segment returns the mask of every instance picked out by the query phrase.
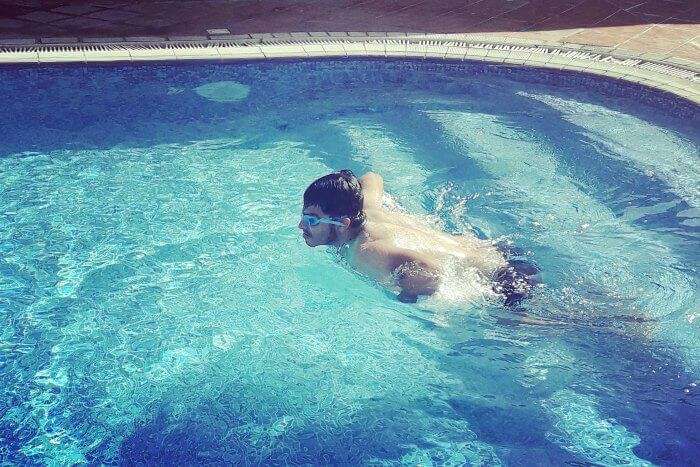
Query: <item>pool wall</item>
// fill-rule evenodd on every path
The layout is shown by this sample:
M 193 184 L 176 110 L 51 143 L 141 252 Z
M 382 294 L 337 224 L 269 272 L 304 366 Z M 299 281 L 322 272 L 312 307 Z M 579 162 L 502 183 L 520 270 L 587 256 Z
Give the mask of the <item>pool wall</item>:
M 479 34 L 441 34 L 374 32 L 306 32 L 298 33 L 255 34 L 212 36 L 176 36 L 167 40 L 155 37 L 123 37 L 75 40 L 43 39 L 41 45 L 32 39 L 0 40 L 0 64 L 37 63 L 170 61 L 175 60 L 252 60 L 288 58 L 337 57 L 401 57 L 477 61 L 583 72 L 653 87 L 687 99 L 696 104 L 700 102 L 700 73 L 694 69 L 645 59 L 627 53 L 606 48 L 569 44 L 565 46 L 544 41 L 534 42 L 520 39 L 487 37 Z

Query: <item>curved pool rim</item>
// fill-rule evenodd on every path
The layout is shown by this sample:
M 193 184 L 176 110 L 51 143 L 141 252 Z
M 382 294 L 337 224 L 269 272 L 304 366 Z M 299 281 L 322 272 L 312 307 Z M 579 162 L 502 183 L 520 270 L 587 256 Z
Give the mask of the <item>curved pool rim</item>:
M 629 82 L 667 92 L 700 105 L 700 67 L 676 64 L 672 59 L 652 60 L 620 50 L 576 44 L 564 44 L 545 41 L 533 41 L 488 35 L 378 32 L 304 32 L 300 33 L 274 33 L 216 36 L 182 36 L 169 38 L 143 37 L 85 38 L 42 38 L 40 45 L 33 39 L 3 40 L 0 44 L 0 64 L 123 62 L 211 60 L 222 61 L 339 57 L 417 58 L 483 62 L 524 67 L 575 71 L 583 74 L 604 76 L 614 80 Z

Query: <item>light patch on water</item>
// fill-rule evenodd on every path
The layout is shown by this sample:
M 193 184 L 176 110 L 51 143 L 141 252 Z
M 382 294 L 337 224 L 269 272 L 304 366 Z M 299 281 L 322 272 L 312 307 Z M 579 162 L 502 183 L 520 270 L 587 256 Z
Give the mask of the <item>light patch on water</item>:
M 677 217 L 685 219 L 680 224 L 692 227 L 700 227 L 700 208 L 692 208 L 677 213 Z
M 672 201 L 653 204 L 648 206 L 638 206 L 626 208 L 622 217 L 625 220 L 631 223 L 650 215 L 659 214 L 666 212 L 681 203 L 681 200 L 673 200 Z
M 412 450 L 400 458 L 398 464 L 405 466 L 460 466 L 464 465 L 473 466 L 499 466 L 503 465 L 493 447 L 485 443 L 475 441 L 471 442 L 438 443 L 438 446 L 430 448 L 423 448 L 413 445 L 408 447 Z M 377 460 L 373 460 L 372 465 L 395 465 L 398 463 L 392 462 L 384 462 Z
M 160 381 L 172 378 L 181 373 L 186 372 L 203 364 L 206 360 L 207 354 L 199 349 L 189 348 L 177 348 L 164 351 L 160 360 L 151 365 L 145 372 L 144 376 L 153 380 Z
M 236 141 L 195 142 L 190 149 L 169 145 L 146 149 L 114 149 L 104 151 L 111 162 L 106 166 L 92 151 L 60 152 L 52 155 L 53 176 L 43 177 L 29 159 L 21 160 L 15 187 L 19 191 L 28 183 L 35 199 L 51 206 L 43 222 L 52 226 L 41 242 L 15 243 L 12 249 L 30 261 L 49 247 L 56 258 L 58 282 L 40 283 L 45 296 L 33 301 L 26 310 L 27 323 L 46 332 L 59 332 L 62 345 L 55 345 L 48 368 L 37 373 L 36 382 L 41 389 L 23 409 L 20 425 L 38 423 L 47 427 L 22 450 L 31 458 L 42 455 L 61 464 L 75 453 L 105 441 L 106 432 L 93 429 L 82 434 L 80 444 L 56 443 L 50 421 L 56 413 L 70 415 L 70 404 L 51 388 L 72 386 L 64 366 L 93 369 L 84 379 L 84 394 L 96 401 L 86 422 L 98 420 L 114 433 L 123 432 L 152 402 L 197 377 L 210 365 L 211 350 L 234 346 L 231 337 L 238 335 L 235 307 L 245 308 L 264 297 L 255 298 L 256 291 L 262 293 L 257 280 L 270 274 L 267 252 L 251 263 L 265 269 L 254 275 L 241 251 L 255 248 L 253 232 L 283 232 L 281 237 L 293 243 L 278 260 L 297 266 L 304 263 L 286 252 L 308 253 L 296 233 L 299 197 L 298 188 L 285 177 L 301 178 L 328 168 L 301 166 L 293 145 L 287 149 L 288 170 L 250 167 L 259 164 L 277 164 L 278 148 L 247 152 L 231 157 L 230 149 Z M 90 296 L 61 329 L 52 329 L 50 317 L 65 299 L 83 299 Z M 229 314 L 228 328 L 208 345 L 199 339 L 200 329 L 220 321 L 221 310 Z M 190 282 L 199 274 L 213 288 L 222 283 L 215 278 L 226 276 L 234 280 L 211 293 L 223 298 L 212 303 L 207 292 L 199 295 Z M 246 204 L 267 206 L 263 216 L 245 215 L 229 200 L 247 200 Z M 108 182 L 112 169 L 119 173 L 119 183 L 95 183 L 96 178 Z M 296 296 L 284 303 L 293 310 L 305 300 Z M 251 291 L 250 296 L 230 296 L 238 288 Z M 22 207 L 20 215 L 32 215 L 33 206 Z M 266 193 L 261 191 L 260 177 L 269 182 Z M 239 174 L 259 174 L 250 180 L 240 180 Z M 27 407 L 47 407 L 28 416 Z M 227 263 L 234 258 L 240 259 L 238 270 Z M 237 233 L 243 233 L 236 242 L 224 240 Z M 16 163 L 17 159 L 6 159 L 0 166 Z M 40 275 L 42 281 L 51 280 L 52 275 Z M 49 451 L 44 440 L 54 440 Z M 87 352 L 84 339 L 93 342 Z M 272 307 L 276 298 L 267 296 Z M 205 162 L 220 159 L 211 166 Z M 238 274 L 250 270 L 250 276 Z
M 575 359 L 571 353 L 565 349 L 552 345 L 547 345 L 538 348 L 532 353 L 526 357 L 522 367 L 522 374 L 518 378 L 518 382 L 524 387 L 529 388 L 547 384 L 551 385 L 561 385 L 567 381 L 557 381 L 553 379 L 560 377 L 559 372 L 553 370 L 573 367 L 575 363 Z
M 222 350 L 228 350 L 233 348 L 240 343 L 246 334 L 244 332 L 236 330 L 231 330 L 233 331 L 219 333 L 215 334 L 212 338 L 212 345 L 216 348 Z
M 549 440 L 595 464 L 610 465 L 626 465 L 651 466 L 652 464 L 636 456 L 632 450 L 640 443 L 639 437 L 611 418 L 603 418 L 599 412 L 594 398 L 568 389 L 558 391 L 543 403 L 543 407 L 554 417 L 554 430 L 546 435 Z
M 64 387 L 68 384 L 69 380 L 67 372 L 65 368 L 59 368 L 55 370 L 51 369 L 47 369 L 41 370 L 35 374 L 35 380 L 38 384 L 47 386 L 51 386 Z
M 695 207 L 700 207 L 700 161 L 697 150 L 692 143 L 672 132 L 625 113 L 601 106 L 547 95 L 524 92 L 518 92 L 518 95 L 542 102 L 561 112 L 562 118 L 584 129 L 588 138 L 604 146 L 608 151 L 607 156 L 626 162 L 631 161 L 637 164 L 638 168 L 649 177 L 657 177 L 667 183 L 679 197 Z
M 222 103 L 237 102 L 247 98 L 250 92 L 250 88 L 248 85 L 234 81 L 218 81 L 220 82 L 208 83 L 193 89 L 195 92 L 202 97 L 209 100 Z
M 431 466 L 435 465 L 448 466 L 468 465 L 473 466 L 499 466 L 503 464 L 498 455 L 494 446 L 479 440 L 474 432 L 464 420 L 429 417 L 418 411 L 413 416 L 417 418 L 421 417 L 424 421 L 418 424 L 423 433 L 421 445 L 409 444 L 402 446 L 408 451 L 398 459 L 383 459 L 375 458 L 370 461 L 370 465 L 394 466 L 398 465 L 411 466 Z
M 421 192 L 415 188 L 426 186 L 426 181 L 429 175 L 428 171 L 420 167 L 416 162 L 417 157 L 412 150 L 393 138 L 391 133 L 386 128 L 379 124 L 355 120 L 347 121 L 343 120 L 331 122 L 336 126 L 342 129 L 347 136 L 354 150 L 351 159 L 366 165 L 370 170 L 379 173 L 385 180 L 385 190 L 392 193 L 399 198 L 401 203 L 408 211 L 416 213 L 426 212 L 422 205 Z
M 2 418 L 17 418 L 17 426 L 27 423 L 29 418 L 38 428 L 34 437 L 21 447 L 20 451 L 30 458 L 41 456 L 51 459 L 55 465 L 72 465 L 86 463 L 82 442 L 79 435 L 71 432 L 67 427 L 71 415 L 70 410 L 65 409 L 66 401 L 64 395 L 70 383 L 69 371 L 67 367 L 68 362 L 61 358 L 52 358 L 48 366 L 34 374 L 32 397 L 27 402 L 30 418 L 18 405 Z
M 607 207 L 582 191 L 573 180 L 561 173 L 552 149 L 542 137 L 510 126 L 495 115 L 449 111 L 428 111 L 429 117 L 439 123 L 465 154 L 495 178 L 494 184 L 510 200 L 517 200 L 517 221 L 531 233 L 531 239 L 580 264 L 570 280 L 576 282 L 576 288 L 587 290 L 594 288 L 603 291 L 619 303 L 632 303 L 630 313 L 638 313 L 634 306 L 641 307 L 645 317 L 659 318 L 666 317 L 672 322 L 680 318 L 695 299 L 694 278 L 683 272 L 683 264 L 659 235 L 637 227 L 618 217 Z M 698 331 L 684 326 L 676 326 L 673 335 L 658 327 L 654 336 L 664 340 L 672 338 L 685 353 L 684 358 L 689 367 L 698 370 L 694 349 L 687 344 L 699 341 Z M 649 272 L 640 275 L 640 267 Z
M 265 453 L 274 448 L 281 442 L 288 429 L 293 423 L 294 417 L 290 415 L 285 415 L 272 422 L 269 426 L 259 425 L 249 425 L 241 428 L 240 432 L 245 433 L 247 437 L 253 445 L 260 449 Z

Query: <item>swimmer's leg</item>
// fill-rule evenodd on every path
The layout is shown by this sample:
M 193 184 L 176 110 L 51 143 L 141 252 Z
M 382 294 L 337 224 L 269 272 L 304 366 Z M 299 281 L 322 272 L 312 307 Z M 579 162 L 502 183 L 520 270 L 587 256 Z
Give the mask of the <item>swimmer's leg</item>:
M 504 304 L 510 312 L 510 317 L 497 319 L 504 324 L 525 324 L 546 326 L 560 325 L 564 323 L 552 320 L 545 320 L 532 316 L 522 304 L 523 301 L 531 296 L 532 289 L 542 282 L 539 275 L 540 271 L 538 266 L 532 262 L 521 259 L 510 259 L 507 265 L 496 272 L 494 276 L 493 285 L 494 290 L 505 297 Z
M 506 258 L 523 257 L 525 256 L 525 251 L 521 248 L 508 241 L 499 241 L 494 245 L 498 251 L 500 251 Z
M 400 302 L 405 303 L 416 303 L 418 298 L 418 296 L 414 294 L 407 293 L 406 291 L 402 291 L 398 294 L 397 298 Z
M 540 269 L 533 263 L 526 260 L 518 259 L 509 259 L 508 264 L 496 271 L 493 277 L 493 288 L 496 293 L 503 295 L 505 299 L 504 304 L 509 308 L 513 310 L 522 309 L 520 306 L 522 301 L 530 296 L 533 288 L 540 283 L 539 276 Z

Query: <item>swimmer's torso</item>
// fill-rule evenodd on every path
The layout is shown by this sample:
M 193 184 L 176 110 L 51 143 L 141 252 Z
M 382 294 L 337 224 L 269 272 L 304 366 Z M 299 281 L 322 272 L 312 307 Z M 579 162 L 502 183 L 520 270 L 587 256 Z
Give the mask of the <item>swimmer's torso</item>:
M 388 210 L 378 206 L 378 207 L 365 210 L 366 222 L 363 231 L 350 246 L 347 257 L 355 267 L 367 275 L 383 283 L 391 283 L 393 265 L 392 258 L 382 254 L 383 249 L 372 248 L 372 254 L 361 254 L 374 245 L 388 245 L 418 253 L 426 261 L 442 270 L 448 261 L 453 265 L 458 264 L 463 268 L 473 268 L 485 277 L 489 277 L 499 268 L 506 264 L 505 259 L 490 242 L 481 240 L 472 235 L 464 235 L 456 236 L 441 232 L 427 225 L 426 221 L 417 216 Z

